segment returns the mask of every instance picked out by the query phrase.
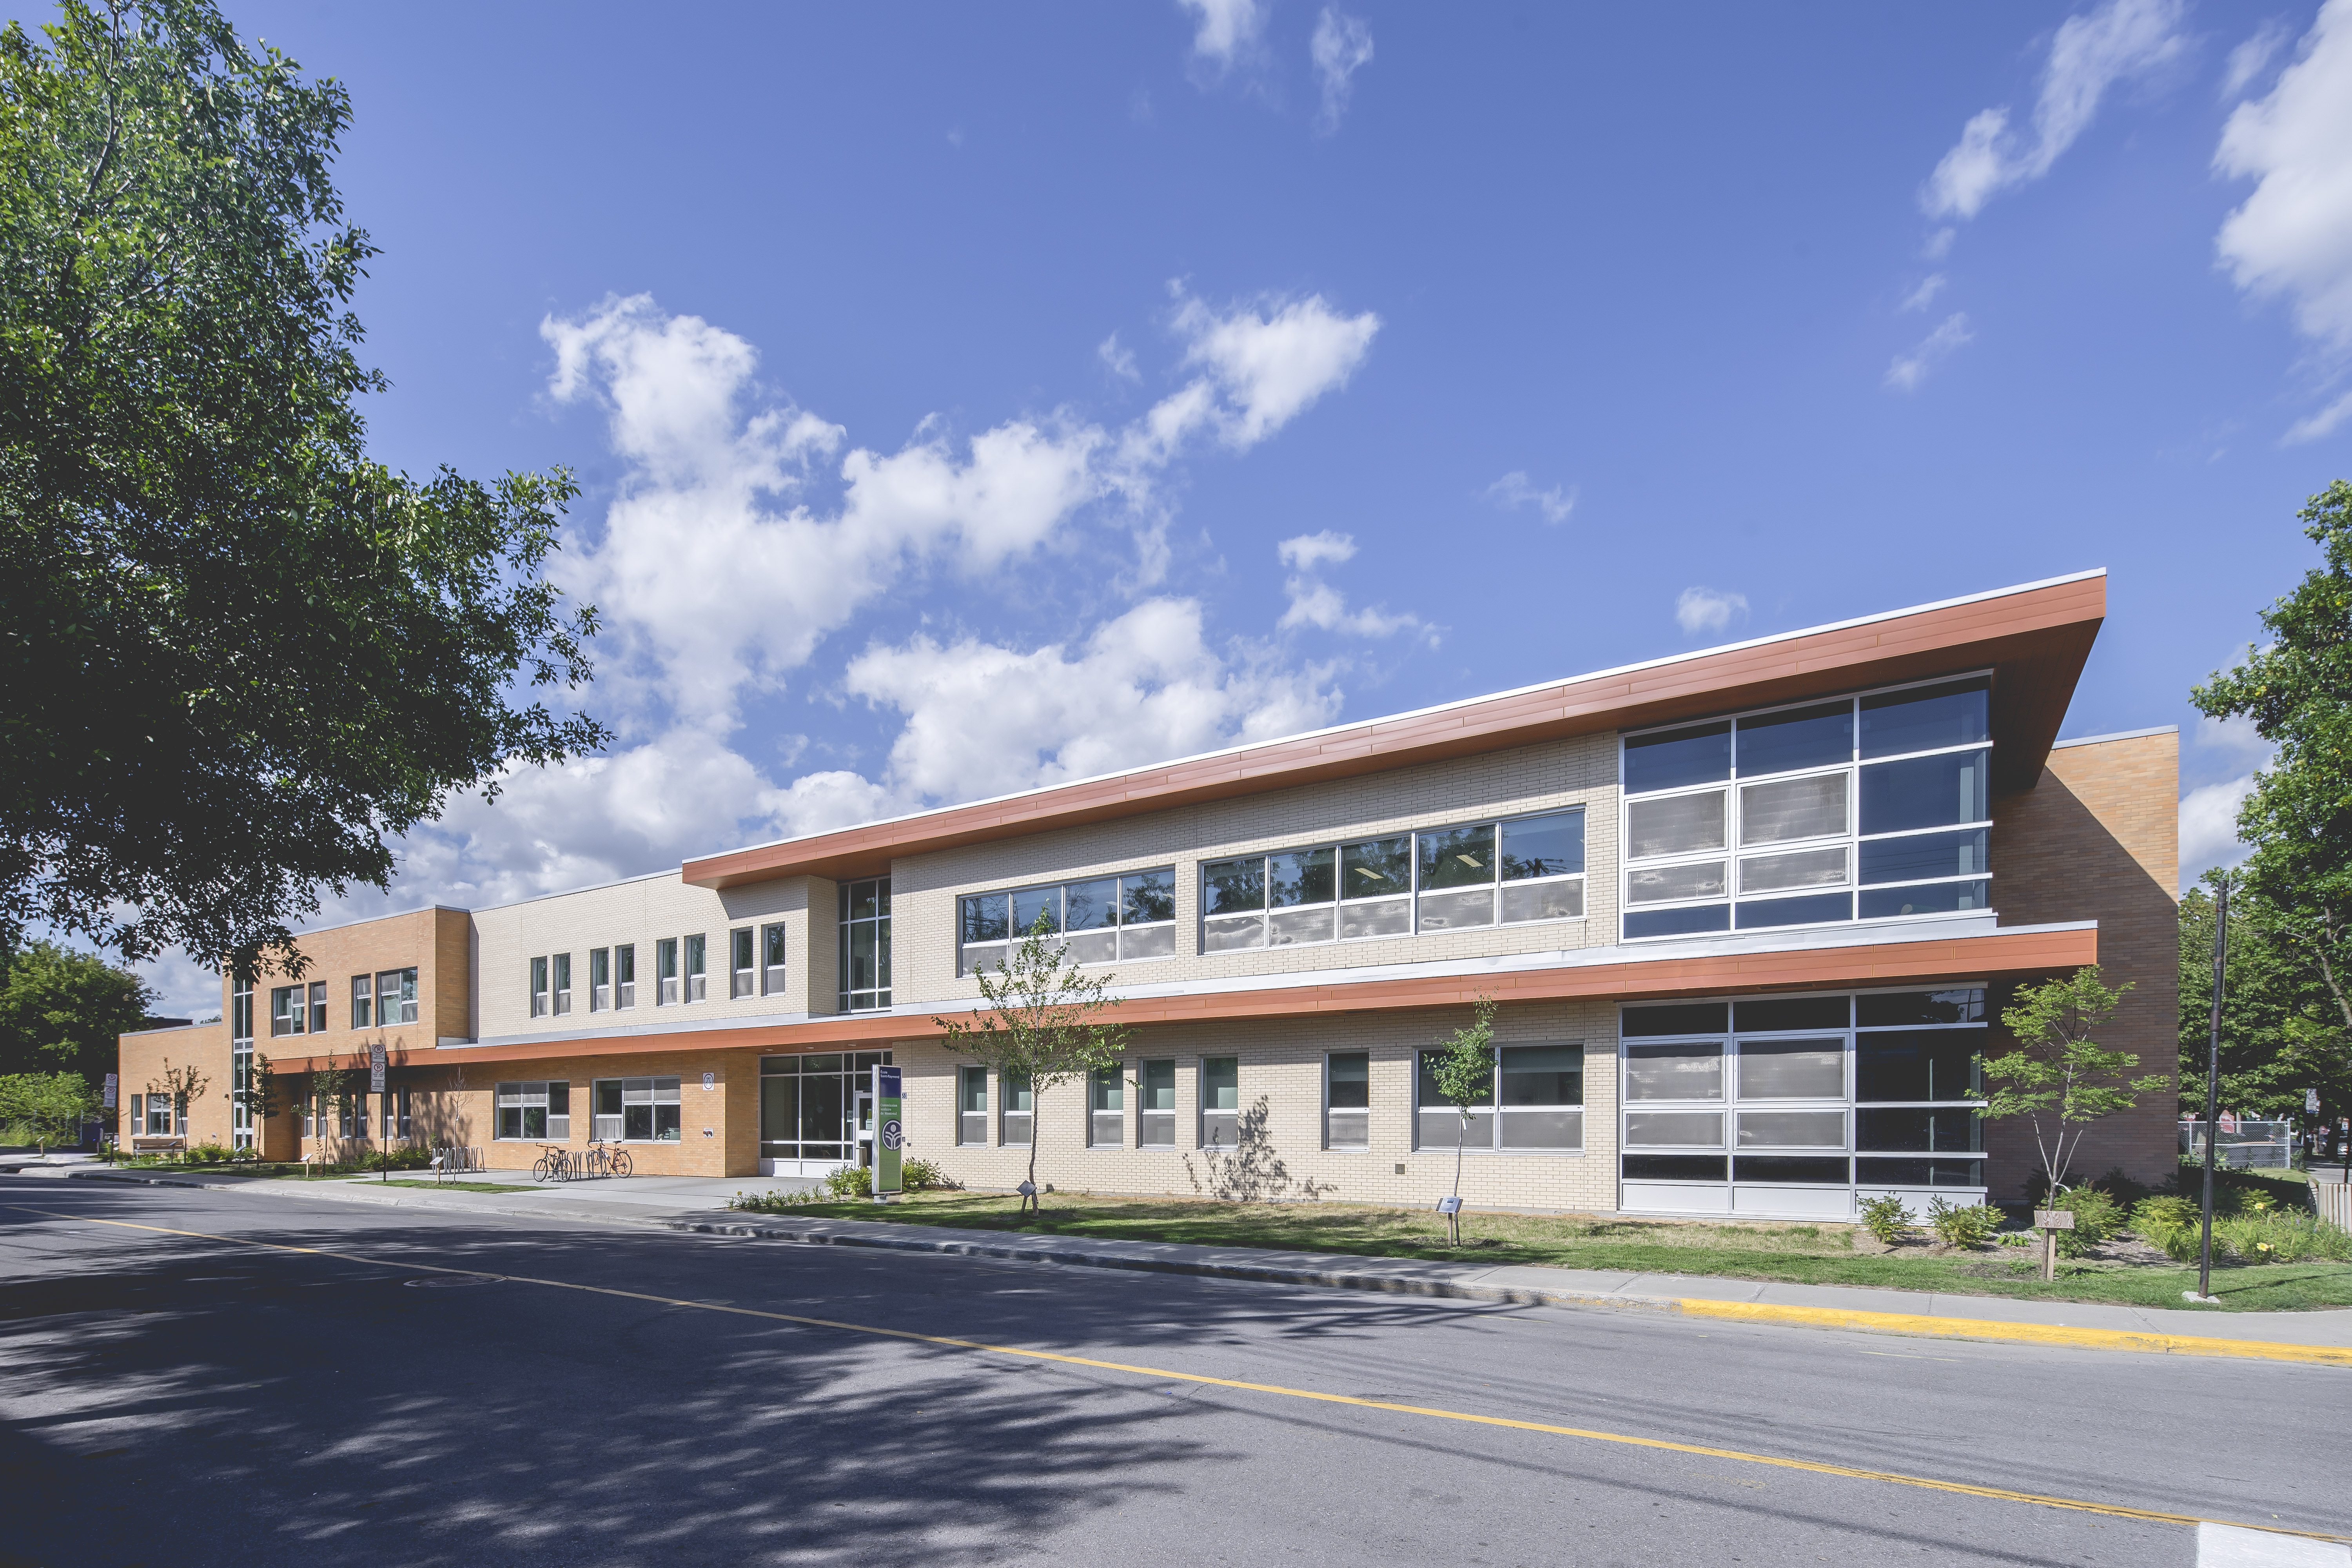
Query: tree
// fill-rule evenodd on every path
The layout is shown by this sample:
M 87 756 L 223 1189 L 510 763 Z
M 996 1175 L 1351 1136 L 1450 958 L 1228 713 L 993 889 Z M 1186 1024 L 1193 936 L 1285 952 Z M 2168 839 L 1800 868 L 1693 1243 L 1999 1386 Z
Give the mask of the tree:
M 2307 1089 L 2319 1091 L 2324 1119 L 2352 1113 L 2352 1063 L 2336 1045 L 2333 999 L 2307 948 L 2271 933 L 2271 912 L 2261 900 L 2233 885 L 2221 1044 L 2220 1104 L 2242 1113 L 2300 1120 Z M 2214 899 L 2200 886 L 2183 895 L 2179 909 L 2179 1101 L 2184 1111 L 2203 1114 L 2211 999 Z M 2218 870 L 2203 879 L 2208 887 L 2219 879 Z
M 970 1056 L 997 1072 L 1000 1083 L 1027 1083 L 1035 1107 L 1055 1087 L 1119 1065 L 1127 1032 L 1099 1017 L 1119 1001 L 1106 994 L 1115 977 L 1109 973 L 1087 976 L 1068 957 L 1066 945 L 1048 943 L 1051 928 L 1042 915 L 1014 949 L 1002 970 L 980 970 L 978 979 L 985 1007 L 973 1021 L 931 1020 L 943 1031 L 946 1048 Z M 1027 1180 L 1022 1211 L 1043 1213 L 1036 1183 L 1036 1161 L 1047 1120 L 1033 1113 Z
M 2091 1122 L 2136 1104 L 2135 1095 L 2158 1091 L 2172 1083 L 2168 1074 L 2153 1074 L 2127 1080 L 2122 1076 L 2139 1065 L 2136 1053 L 2106 1050 L 2095 1040 L 2131 984 L 2112 990 L 2104 984 L 2098 965 L 2090 965 L 2037 986 L 2022 987 L 2000 1016 L 2016 1048 L 1984 1064 L 1983 1076 L 1990 1087 L 1985 1117 L 2025 1116 L 2032 1126 L 2048 1191 L 2053 1197 L 2063 1190 L 2070 1165 Z
M 0 1073 L 75 1072 L 94 1082 L 115 1068 L 119 1036 L 142 1026 L 156 1001 L 155 994 L 135 974 L 108 964 L 97 956 L 37 940 L 9 953 L 0 988 Z
M 1496 1006 L 1491 996 L 1483 994 L 1475 1000 L 1471 1026 L 1455 1031 L 1425 1064 L 1439 1092 L 1457 1111 L 1457 1156 L 1453 1190 L 1455 1205 L 1448 1210 L 1449 1245 L 1460 1244 L 1459 1188 L 1466 1133 L 1473 1108 L 1491 1106 L 1495 1061 L 1493 1021 Z
M 329 170 L 352 111 L 347 89 L 272 50 L 250 51 L 208 0 L 67 0 L 42 43 L 15 23 L 0 30 L 0 948 L 35 920 L 138 962 L 174 945 L 252 980 L 268 952 L 289 973 L 304 969 L 290 924 L 320 910 L 319 888 L 385 887 L 394 865 L 389 841 L 439 814 L 452 792 L 496 786 L 512 766 L 558 761 L 604 743 L 602 726 L 521 699 L 535 688 L 587 681 L 593 607 L 568 609 L 541 571 L 575 482 L 562 470 L 478 482 L 446 469 L 423 482 L 369 460 L 357 399 L 387 384 L 356 358 L 362 330 L 346 308 L 375 247 L 346 217 Z
M 2294 951 L 2316 975 L 2326 1008 L 2294 1024 L 2297 1051 L 2327 1063 L 2332 1076 L 2352 1066 L 2352 485 L 2337 479 L 2297 513 L 2324 558 L 2297 587 L 2261 614 L 2270 642 L 2249 650 L 2243 662 L 2191 691 L 2191 700 L 2208 717 L 2245 717 L 2276 751 L 2269 766 L 2258 771 L 2238 817 L 2238 837 L 2253 847 L 2241 873 L 2264 936 Z
M 33 1132 L 37 1149 L 45 1155 L 50 1144 L 79 1141 L 81 1126 L 98 1110 L 98 1100 L 80 1074 L 64 1071 L 42 1074 L 16 1074 L 0 1078 L 0 1125 L 22 1126 Z
M 189 1137 L 187 1121 L 191 1105 L 205 1095 L 211 1082 L 210 1077 L 194 1065 L 174 1068 L 167 1056 L 160 1078 L 147 1084 L 147 1093 L 166 1095 L 173 1104 L 175 1127 L 184 1148 Z

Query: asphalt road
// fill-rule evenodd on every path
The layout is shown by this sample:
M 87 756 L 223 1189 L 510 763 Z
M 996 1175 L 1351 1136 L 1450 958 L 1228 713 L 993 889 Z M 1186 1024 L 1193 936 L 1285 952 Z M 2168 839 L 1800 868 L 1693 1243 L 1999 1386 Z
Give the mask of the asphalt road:
M 2140 1509 L 2352 1535 L 2352 1462 L 2336 1444 L 2299 1440 L 2305 1415 L 2344 1408 L 2352 1373 L 2326 1368 L 1722 1325 L 1632 1312 L 1531 1309 L 168 1190 L 9 1179 L 0 1195 L 0 1564 L 559 1564 L 1075 1563 L 1526 1564 L 2028 1563 L 2183 1565 L 2200 1562 L 2197 1531 L 2168 1523 L 1196 1381 L 1248 1383 Z M 959 1349 L 870 1329 L 1006 1346 Z M 1120 1363 L 1121 1371 L 1010 1351 Z

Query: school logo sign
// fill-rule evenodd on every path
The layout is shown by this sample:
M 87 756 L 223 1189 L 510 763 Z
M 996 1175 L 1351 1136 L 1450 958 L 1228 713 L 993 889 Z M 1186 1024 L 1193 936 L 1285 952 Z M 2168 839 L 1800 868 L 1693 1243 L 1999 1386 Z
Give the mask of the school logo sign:
M 874 1195 L 878 1199 L 903 1192 L 902 1151 L 905 1141 L 903 1121 L 902 1070 L 895 1067 L 878 1066 L 872 1068 L 877 1136 L 874 1157 Z

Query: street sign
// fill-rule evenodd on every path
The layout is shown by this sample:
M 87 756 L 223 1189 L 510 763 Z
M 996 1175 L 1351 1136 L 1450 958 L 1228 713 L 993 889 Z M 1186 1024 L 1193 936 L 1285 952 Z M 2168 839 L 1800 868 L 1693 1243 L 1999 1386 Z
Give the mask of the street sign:
M 878 1066 L 872 1068 L 876 1132 L 873 1158 L 874 1181 L 873 1193 L 877 1201 L 903 1191 L 902 1152 L 905 1142 L 903 1121 L 902 1070 L 895 1067 Z
M 388 1055 L 385 1044 L 378 1040 L 370 1046 L 370 1093 L 382 1094 L 386 1089 L 388 1064 Z
M 107 1073 L 104 1078 L 102 1095 L 103 1109 L 113 1110 L 118 1107 L 119 1076 L 115 1073 Z

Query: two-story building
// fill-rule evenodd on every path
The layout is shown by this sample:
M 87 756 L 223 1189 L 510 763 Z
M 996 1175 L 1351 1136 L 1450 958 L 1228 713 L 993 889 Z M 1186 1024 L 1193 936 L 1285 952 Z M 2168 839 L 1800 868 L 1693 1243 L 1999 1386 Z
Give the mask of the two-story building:
M 2107 1037 L 2161 1071 L 2175 1041 L 2177 732 L 2058 738 L 2105 612 L 2105 575 L 2095 572 L 1688 654 L 1124 773 L 714 855 L 659 874 L 473 912 L 439 909 L 305 935 L 306 974 L 225 996 L 225 1025 L 124 1037 L 124 1083 L 133 1093 L 166 1049 L 216 1061 L 226 1083 L 258 1053 L 285 1084 L 388 1047 L 387 1093 L 232 1127 L 225 1100 L 191 1108 L 275 1155 L 360 1137 L 479 1145 L 492 1166 L 527 1166 L 544 1145 L 625 1141 L 640 1173 L 814 1174 L 861 1158 L 864 1069 L 886 1061 L 904 1069 L 911 1148 L 971 1187 L 1011 1188 L 1036 1142 L 1040 1179 L 1073 1189 L 1424 1204 L 1447 1189 L 1465 1136 L 1465 1198 L 1475 1205 L 1843 1218 L 1868 1194 L 2014 1197 L 2032 1167 L 2029 1138 L 1979 1116 L 1981 1063 L 2013 987 L 2094 963 L 2133 986 Z M 1110 978 L 1129 1041 L 1122 1067 L 1040 1096 L 945 1049 L 935 1020 L 977 1008 L 980 974 L 1041 919 L 1076 961 Z M 1465 1128 L 1422 1064 L 1486 996 L 1497 1002 L 1495 1089 Z M 2160 1094 L 2094 1130 L 2084 1164 L 2153 1179 L 2173 1164 L 2173 1099 Z

